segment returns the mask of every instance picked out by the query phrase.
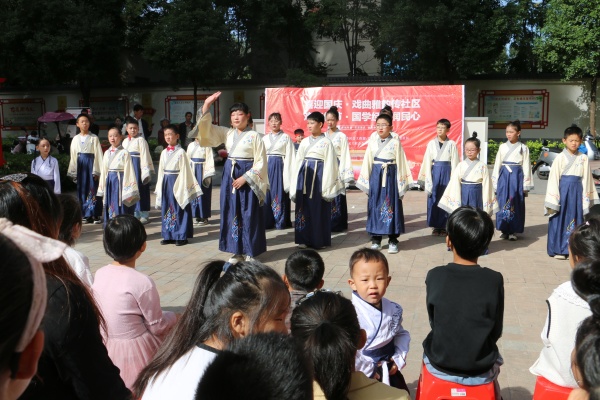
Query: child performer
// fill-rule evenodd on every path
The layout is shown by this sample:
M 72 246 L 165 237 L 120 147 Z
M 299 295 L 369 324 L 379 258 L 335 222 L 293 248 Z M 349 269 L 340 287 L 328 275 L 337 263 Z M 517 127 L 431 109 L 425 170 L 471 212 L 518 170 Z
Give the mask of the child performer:
M 291 173 L 295 160 L 295 150 L 290 136 L 285 133 L 281 130 L 282 118 L 280 113 L 272 113 L 268 120 L 271 132 L 263 137 L 263 140 L 267 155 L 268 165 L 268 174 L 270 187 L 266 194 L 265 207 L 265 228 L 270 229 L 274 228 L 279 229 L 283 229 L 291 227 L 291 203 L 289 194 Z
M 333 144 L 336 152 L 340 177 L 346 189 L 355 183 L 354 174 L 347 136 L 341 131 L 337 127 L 339 119 L 339 113 L 336 106 L 332 106 L 326 113 L 326 120 L 328 128 L 325 134 L 327 138 L 329 138 Z M 348 229 L 348 212 L 345 192 L 335 197 L 331 203 L 331 227 L 332 232 L 341 232 Z
M 451 213 L 461 206 L 469 205 L 483 210 L 489 215 L 498 211 L 498 205 L 494 193 L 487 166 L 477 158 L 480 151 L 480 142 L 475 133 L 474 136 L 467 139 L 465 143 L 465 153 L 467 158 L 458 164 L 452 172 L 449 183 L 440 200 L 438 206 L 448 213 Z
M 501 209 L 496 215 L 496 229 L 502 232 L 499 238 L 517 241 L 516 233 L 523 233 L 525 222 L 525 203 L 524 196 L 535 187 L 532 178 L 531 165 L 528 147 L 519 141 L 521 130 L 520 121 L 514 121 L 507 125 L 506 130 L 507 142 L 501 144 L 496 156 L 494 169 L 492 175 L 492 182 L 497 196 L 498 204 Z
M 236 103 L 230 107 L 231 128 L 213 126 L 209 107 L 220 97 L 220 91 L 208 97 L 199 113 L 196 126 L 189 134 L 190 138 L 200 137 L 200 145 L 214 147 L 224 142 L 229 155 L 225 163 L 221 188 L 220 204 L 221 216 L 219 250 L 234 253 L 229 262 L 234 263 L 244 258 L 250 260 L 266 251 L 266 236 L 264 224 L 263 206 L 269 185 L 265 147 L 260 134 L 249 127 L 250 112 L 246 103 Z
M 403 149 L 398 136 L 391 136 L 392 122 L 391 116 L 382 113 L 376 118 L 378 137 L 370 139 L 364 157 L 357 185 L 362 190 L 369 195 L 368 206 L 367 231 L 372 241 L 371 249 L 377 250 L 381 248 L 382 235 L 388 235 L 389 239 L 388 254 L 398 253 L 398 237 L 405 231 L 402 198 L 413 182 L 412 175 Z
M 135 205 L 134 215 L 144 224 L 149 223 L 150 197 L 150 186 L 151 174 L 155 172 L 148 144 L 144 137 L 139 135 L 139 128 L 138 121 L 131 117 L 126 118 L 126 131 L 128 135 L 122 143 L 123 148 L 129 152 L 134 166 L 140 199 Z
M 61 193 L 61 186 L 58 160 L 50 155 L 51 146 L 50 141 L 44 137 L 40 139 L 36 148 L 40 155 L 33 160 L 31 166 L 31 173 L 40 176 L 47 182 L 56 195 Z
M 425 366 L 430 373 L 439 379 L 471 386 L 483 385 L 495 381 L 497 399 L 501 398 L 496 380 L 503 362 L 496 343 L 502 334 L 503 324 L 504 298 L 503 277 L 501 273 L 479 266 L 477 262 L 479 257 L 488 247 L 494 233 L 494 225 L 488 213 L 472 207 L 460 207 L 448 217 L 446 243 L 453 253 L 453 262 L 430 270 L 426 278 L 426 301 L 431 330 L 423 342 Z
M 323 114 L 319 112 L 313 112 L 307 116 L 307 126 L 311 136 L 302 141 L 296 156 L 296 162 L 292 176 L 291 200 L 296 203 L 295 241 L 301 249 L 308 246 L 318 249 L 331 245 L 331 207 L 330 202 L 338 195 L 345 192 L 344 185 L 339 176 L 337 158 L 333 144 L 321 131 L 325 120 Z
M 188 156 L 178 143 L 179 134 L 176 126 L 171 124 L 164 128 L 164 138 L 168 145 L 161 153 L 156 189 L 156 208 L 161 209 L 162 221 L 161 233 L 163 238 L 161 245 L 171 244 L 175 243 L 176 247 L 188 244 L 188 238 L 193 238 L 193 232 L 191 202 L 203 193 L 193 173 Z
M 391 386 L 408 391 L 405 380 L 400 371 L 405 365 L 410 342 L 410 334 L 402 327 L 403 309 L 399 304 L 390 301 L 384 297 L 390 281 L 388 260 L 381 252 L 371 249 L 359 249 L 352 254 L 349 265 L 350 278 L 348 282 L 353 291 L 352 302 L 355 307 L 361 329 L 366 331 L 367 338 L 365 346 L 357 352 L 355 362 L 357 371 L 361 371 L 369 377 L 373 377 Z
M 122 136 L 120 131 L 115 127 L 108 130 L 108 139 L 111 146 L 104 154 L 102 169 L 98 190 L 98 195 L 104 197 L 104 226 L 112 218 L 121 214 L 134 214 L 134 204 L 139 201 L 139 192 L 133 164 L 131 157 L 128 152 L 121 146 Z
M 565 260 L 568 256 L 568 239 L 572 231 L 583 222 L 583 218 L 594 204 L 600 203 L 591 174 L 588 157 L 577 151 L 583 137 L 582 130 L 575 125 L 565 129 L 563 140 L 565 148 L 553 162 L 549 176 L 544 206 L 546 210 L 546 215 L 550 215 L 548 226 L 548 234 L 547 251 L 548 255 L 556 259 Z
M 142 223 L 132 215 L 123 214 L 115 217 L 106 223 L 103 240 L 105 252 L 115 261 L 97 270 L 92 288 L 94 296 L 106 321 L 105 342 L 109 357 L 120 370 L 120 375 L 127 387 L 131 389 L 139 373 L 151 360 L 164 339 L 177 320 L 174 312 L 163 312 L 161 308 L 159 294 L 152 279 L 144 274 L 135 270 L 136 261 L 146 249 L 146 232 Z
M 208 220 L 211 215 L 212 178 L 215 174 L 215 167 L 212 147 L 204 147 L 200 146 L 199 139 L 197 138 L 189 144 L 187 148 L 187 154 L 191 161 L 192 168 L 194 172 L 196 180 L 202 187 L 202 195 L 193 200 L 191 205 L 192 211 L 192 217 L 195 218 L 194 226 L 202 226 L 208 224 Z M 164 139 L 164 131 L 163 136 Z
M 446 236 L 446 225 L 448 213 L 437 206 L 450 180 L 451 173 L 456 167 L 459 161 L 456 143 L 449 139 L 447 135 L 450 129 L 451 125 L 450 121 L 446 119 L 440 119 L 436 126 L 437 138 L 430 141 L 427 145 L 420 171 L 418 177 L 419 184 L 424 188 L 428 196 L 427 205 L 427 222 L 428 226 L 433 228 L 432 236 Z
M 83 217 L 87 223 L 101 224 L 100 217 L 102 213 L 102 201 L 97 197 L 98 180 L 101 173 L 101 166 L 103 153 L 97 136 L 89 132 L 90 124 L 90 120 L 88 114 L 80 114 L 77 118 L 76 125 L 81 131 L 73 138 L 70 149 L 70 161 L 67 175 L 72 178 L 77 184 L 78 197 L 82 208 Z

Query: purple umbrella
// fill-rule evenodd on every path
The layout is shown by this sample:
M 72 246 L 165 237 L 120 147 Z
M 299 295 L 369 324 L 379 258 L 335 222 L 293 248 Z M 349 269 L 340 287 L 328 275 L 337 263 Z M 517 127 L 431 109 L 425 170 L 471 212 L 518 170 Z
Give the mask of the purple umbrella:
M 38 122 L 43 123 L 52 122 L 56 122 L 70 120 L 76 118 L 72 114 L 64 112 L 46 112 L 44 115 L 38 118 Z

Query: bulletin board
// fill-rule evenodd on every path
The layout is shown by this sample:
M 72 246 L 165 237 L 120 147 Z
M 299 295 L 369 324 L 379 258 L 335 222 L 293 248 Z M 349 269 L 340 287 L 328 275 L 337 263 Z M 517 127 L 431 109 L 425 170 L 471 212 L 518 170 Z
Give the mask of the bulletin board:
M 544 129 L 548 126 L 549 104 L 549 92 L 544 89 L 535 89 L 531 90 L 488 90 L 480 91 L 478 101 L 478 116 L 488 118 L 488 127 L 491 129 L 504 129 L 508 123 L 518 120 L 524 129 Z

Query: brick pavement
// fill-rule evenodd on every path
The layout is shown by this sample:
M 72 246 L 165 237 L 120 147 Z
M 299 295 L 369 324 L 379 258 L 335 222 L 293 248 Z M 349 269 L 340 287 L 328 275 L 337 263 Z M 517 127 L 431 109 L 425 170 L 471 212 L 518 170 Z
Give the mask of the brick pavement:
M 503 336 L 498 344 L 505 361 L 499 378 L 504 400 L 531 400 L 535 379 L 527 370 L 537 357 L 542 347 L 540 336 L 546 313 L 545 300 L 556 286 L 569 279 L 569 261 L 557 261 L 548 257 L 546 251 L 547 218 L 543 216 L 543 186 L 537 193 L 533 192 L 527 199 L 526 232 L 515 242 L 501 241 L 497 233 L 490 247 L 490 254 L 480 259 L 480 264 L 501 272 L 505 281 L 505 311 Z M 426 224 L 426 196 L 424 192 L 410 191 L 403 200 L 407 233 L 400 237 L 400 253 L 388 256 L 391 267 L 392 280 L 386 296 L 404 307 L 404 327 L 411 333 L 412 345 L 403 373 L 414 397 L 421 364 L 422 342 L 429 330 L 425 302 L 424 279 L 429 268 L 448 263 L 451 259 L 451 253 L 447 251 L 443 238 L 431 236 Z M 219 217 L 218 211 L 219 189 L 213 190 L 213 215 L 208 226 L 195 228 L 195 237 L 185 247 L 160 246 L 159 211 L 151 211 L 151 223 L 147 226 L 148 248 L 139 261 L 139 269 L 153 278 L 161 295 L 163 308 L 179 310 L 186 304 L 201 264 L 211 259 L 226 259 L 230 256 L 218 250 Z M 367 196 L 357 190 L 348 193 L 349 231 L 332 235 L 332 247 L 320 251 L 326 265 L 325 287 L 343 291 L 349 297 L 347 262 L 353 250 L 370 243 L 365 232 Z M 267 231 L 268 252 L 257 258 L 282 273 L 285 260 L 296 248 L 293 242 L 294 234 L 292 229 L 281 231 Z M 84 225 L 83 234 L 75 247 L 90 258 L 93 272 L 110 261 L 104 253 L 101 242 L 101 225 Z M 387 256 L 387 246 L 383 250 Z

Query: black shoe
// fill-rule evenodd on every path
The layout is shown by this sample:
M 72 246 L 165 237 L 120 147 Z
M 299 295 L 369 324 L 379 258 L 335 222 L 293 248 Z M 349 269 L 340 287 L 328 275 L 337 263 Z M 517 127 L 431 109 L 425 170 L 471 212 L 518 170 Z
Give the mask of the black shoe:
M 175 245 L 178 246 L 182 246 L 188 244 L 188 240 L 187 239 L 185 240 L 179 240 L 175 241 Z
M 175 241 L 171 240 L 161 240 L 160 243 L 162 245 L 166 245 L 175 243 Z

